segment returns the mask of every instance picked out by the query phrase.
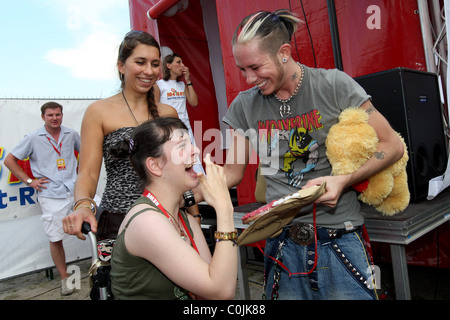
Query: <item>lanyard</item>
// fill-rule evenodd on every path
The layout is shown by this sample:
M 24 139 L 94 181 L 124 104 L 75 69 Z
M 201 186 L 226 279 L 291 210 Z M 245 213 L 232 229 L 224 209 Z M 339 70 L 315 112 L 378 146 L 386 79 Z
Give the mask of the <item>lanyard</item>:
M 170 222 L 174 225 L 174 223 L 170 215 L 169 215 L 161 204 L 151 192 L 146 189 L 144 189 L 143 196 L 147 197 L 149 199 L 163 212 Z M 199 253 L 199 252 L 195 243 L 180 212 L 178 212 L 179 218 L 189 238 L 194 249 Z
M 61 156 L 61 152 L 55 147 L 48 136 L 46 136 L 46 137 L 51 145 L 52 145 L 53 149 L 56 151 L 59 156 Z M 62 140 L 59 145 L 59 149 L 61 150 L 62 146 Z

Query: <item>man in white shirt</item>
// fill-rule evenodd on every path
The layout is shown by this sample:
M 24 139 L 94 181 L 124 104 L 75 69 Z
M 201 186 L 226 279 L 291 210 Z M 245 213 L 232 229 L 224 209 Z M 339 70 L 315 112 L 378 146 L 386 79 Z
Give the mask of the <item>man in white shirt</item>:
M 62 241 L 64 236 L 64 232 L 61 219 L 69 213 L 73 204 L 73 192 L 77 174 L 77 159 L 74 151 L 80 152 L 80 137 L 75 130 L 62 126 L 63 113 L 61 105 L 55 102 L 48 102 L 41 106 L 41 116 L 44 122 L 44 126 L 25 135 L 19 143 L 6 157 L 4 163 L 14 176 L 38 191 L 38 200 L 42 210 L 42 219 L 46 233 L 49 238 L 51 255 L 57 269 L 61 276 L 62 287 L 61 291 L 62 295 L 68 295 L 73 292 L 73 288 L 68 288 L 67 283 L 68 276 L 65 259 L 65 253 Z M 29 157 L 30 167 L 35 180 L 27 174 L 17 162 Z

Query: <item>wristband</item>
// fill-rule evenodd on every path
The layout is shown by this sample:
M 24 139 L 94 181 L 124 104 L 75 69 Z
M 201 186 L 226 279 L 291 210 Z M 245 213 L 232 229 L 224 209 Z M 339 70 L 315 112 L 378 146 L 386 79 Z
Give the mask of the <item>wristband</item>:
M 214 238 L 217 240 L 235 240 L 238 238 L 237 233 L 238 233 L 237 230 L 235 230 L 231 232 L 227 232 L 215 231 L 214 234 Z
M 183 197 L 185 201 L 185 207 L 189 207 L 195 204 L 195 199 L 194 194 L 192 190 L 188 190 L 190 191 L 186 191 L 183 195 Z
M 186 86 L 193 86 L 192 80 L 191 82 L 187 83 Z
M 237 245 L 237 238 L 238 238 L 237 234 L 237 230 L 230 232 L 225 232 L 215 231 L 214 236 L 215 242 L 224 241 L 231 241 L 233 242 L 233 246 Z

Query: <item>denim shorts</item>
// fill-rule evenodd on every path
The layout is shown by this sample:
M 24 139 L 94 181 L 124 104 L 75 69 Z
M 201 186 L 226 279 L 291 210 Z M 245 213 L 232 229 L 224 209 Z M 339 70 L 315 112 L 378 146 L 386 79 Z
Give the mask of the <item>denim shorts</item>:
M 317 233 L 321 235 L 317 243 L 317 252 L 315 242 L 308 245 L 300 245 L 292 241 L 287 235 L 288 229 L 284 230 L 280 236 L 266 240 L 265 254 L 278 260 L 284 265 L 281 266 L 265 255 L 265 299 L 302 300 L 373 300 L 377 298 L 373 283 L 372 267 L 364 243 L 361 230 L 344 234 L 339 238 L 333 239 L 327 238 L 327 228 L 318 228 Z M 313 263 L 317 254 L 317 266 Z M 309 273 L 313 269 L 312 274 L 297 274 L 296 273 Z

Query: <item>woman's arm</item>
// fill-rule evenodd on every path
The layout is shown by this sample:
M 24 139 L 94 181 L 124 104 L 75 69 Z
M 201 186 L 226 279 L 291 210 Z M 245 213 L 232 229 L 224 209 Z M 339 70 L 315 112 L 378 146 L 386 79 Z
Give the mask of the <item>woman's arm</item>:
M 198 98 L 190 78 L 190 72 L 188 67 L 184 67 L 183 73 L 186 82 L 185 93 L 187 100 L 192 107 L 196 107 L 198 104 Z
M 158 102 L 156 102 L 156 103 L 158 110 L 158 114 L 162 117 L 172 117 L 179 118 L 176 109 L 169 105 Z
M 102 164 L 103 154 L 102 148 L 104 136 L 102 121 L 102 115 L 98 112 L 98 107 L 95 102 L 87 108 L 82 121 L 81 132 L 81 147 L 79 159 L 79 170 L 74 192 L 74 202 L 83 198 L 94 198 Z M 81 226 L 84 221 L 89 222 L 93 232 L 97 232 L 97 221 L 91 210 L 85 206 L 80 206 L 77 210 L 63 219 L 63 223 L 64 231 L 69 234 L 75 235 L 79 238 L 84 240 L 85 238 L 81 231 Z

